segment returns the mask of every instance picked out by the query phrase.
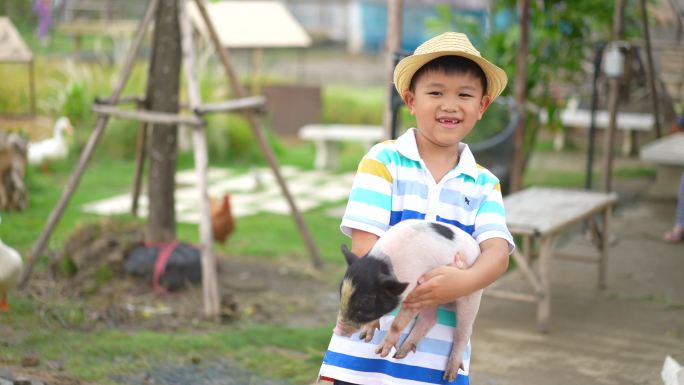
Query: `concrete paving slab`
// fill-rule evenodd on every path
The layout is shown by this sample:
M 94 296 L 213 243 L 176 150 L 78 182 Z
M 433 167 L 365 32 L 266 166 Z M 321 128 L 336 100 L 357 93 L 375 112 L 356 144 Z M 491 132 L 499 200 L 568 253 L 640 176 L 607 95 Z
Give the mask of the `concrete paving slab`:
M 289 215 L 291 211 L 270 168 L 255 168 L 249 171 L 240 173 L 234 170 L 211 168 L 209 172 L 209 195 L 219 197 L 227 193 L 231 193 L 233 216 L 240 217 L 265 212 L 284 215 Z M 305 211 L 313 209 L 324 203 L 345 200 L 350 190 L 341 181 L 350 181 L 353 177 L 352 173 L 336 175 L 322 171 L 309 171 L 290 166 L 283 166 L 281 171 L 288 184 L 288 188 L 300 210 Z M 177 174 L 176 179 L 179 186 L 175 192 L 177 220 L 181 222 L 199 223 L 198 190 L 196 186 L 197 180 L 194 170 L 184 170 Z M 81 206 L 84 211 L 101 215 L 115 215 L 129 212 L 131 205 L 131 196 L 127 193 L 87 204 Z M 145 217 L 148 211 L 147 195 L 142 194 L 139 201 L 139 215 Z

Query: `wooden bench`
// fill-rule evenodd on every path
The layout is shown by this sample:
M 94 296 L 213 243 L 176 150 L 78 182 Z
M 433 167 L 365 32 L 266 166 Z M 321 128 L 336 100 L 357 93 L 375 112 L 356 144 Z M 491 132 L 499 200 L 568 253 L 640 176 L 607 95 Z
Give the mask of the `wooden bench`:
M 339 163 L 339 147 L 341 142 L 362 142 L 368 149 L 374 144 L 384 139 L 384 130 L 382 126 L 362 125 L 328 124 L 313 124 L 303 126 L 298 133 L 299 139 L 314 141 L 316 152 L 314 166 L 318 169 L 335 169 Z
M 556 256 L 593 262 L 597 264 L 599 289 L 605 288 L 608 247 L 609 221 L 612 209 L 618 200 L 617 194 L 567 189 L 533 187 L 504 197 L 508 229 L 511 233 L 522 238 L 522 245 L 517 245 L 512 257 L 517 264 L 517 268 L 532 288 L 532 293 L 524 293 L 502 289 L 498 283 L 485 290 L 485 295 L 505 299 L 536 303 L 537 307 L 537 322 L 539 330 L 544 332 L 548 331 L 551 312 L 551 289 L 549 267 L 551 256 Z M 599 253 L 595 255 L 558 254 L 554 249 L 556 242 L 563 233 L 577 224 L 586 221 L 591 232 L 593 243 Z M 537 270 L 532 268 L 532 259 L 536 255 Z
M 644 145 L 640 153 L 640 158 L 646 162 L 656 165 L 656 180 L 649 190 L 651 196 L 662 198 L 669 198 L 676 197 L 679 190 L 679 186 L 681 174 L 684 170 L 684 133 L 676 133 L 661 138 Z

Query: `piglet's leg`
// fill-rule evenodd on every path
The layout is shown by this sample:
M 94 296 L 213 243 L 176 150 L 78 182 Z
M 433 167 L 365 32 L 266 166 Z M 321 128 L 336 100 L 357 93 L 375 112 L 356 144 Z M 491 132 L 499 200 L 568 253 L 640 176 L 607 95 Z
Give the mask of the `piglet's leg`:
M 369 322 L 361 327 L 359 335 L 359 339 L 361 339 L 365 341 L 366 342 L 370 342 L 374 336 L 375 330 L 379 328 L 380 322 L 379 324 L 379 320 Z
M 418 317 L 407 338 L 397 350 L 394 356 L 394 358 L 400 359 L 405 357 L 410 351 L 415 352 L 417 345 L 427 333 L 435 324 L 437 319 L 437 307 L 422 310 L 418 315 Z
M 469 340 L 472 334 L 473 326 L 479 307 L 483 290 L 480 290 L 469 295 L 460 298 L 455 302 L 457 318 L 457 325 L 454 331 L 454 341 L 452 345 L 452 349 L 444 375 L 443 379 L 450 382 L 454 380 L 457 376 L 459 368 L 463 368 L 462 362 L 464 353 Z
M 398 342 L 401 332 L 418 313 L 417 311 L 407 310 L 402 307 L 393 321 L 389 330 L 381 343 L 377 347 L 375 352 L 381 356 L 386 357 L 394 346 L 395 347 Z

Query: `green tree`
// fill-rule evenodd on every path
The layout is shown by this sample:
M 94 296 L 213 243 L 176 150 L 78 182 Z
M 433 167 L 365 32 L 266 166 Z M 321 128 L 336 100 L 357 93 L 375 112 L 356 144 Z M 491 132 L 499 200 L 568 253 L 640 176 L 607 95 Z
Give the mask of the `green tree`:
M 592 61 L 596 44 L 610 38 L 613 19 L 614 1 L 577 0 L 541 0 L 530 2 L 527 83 L 528 101 L 548 115 L 548 127 L 553 130 L 560 129 L 559 112 L 565 102 L 559 93 L 560 86 L 584 82 L 587 76 L 585 69 Z M 452 12 L 449 6 L 437 5 L 437 18 L 429 21 L 428 27 L 436 31 L 455 29 L 465 32 L 484 56 L 505 70 L 509 78 L 509 85 L 503 95 L 513 95 L 512 85 L 515 73 L 516 57 L 520 33 L 516 0 L 500 0 L 493 3 L 486 30 L 473 17 Z M 637 3 L 630 1 L 626 7 L 625 22 L 627 37 L 641 36 Z M 525 148 L 526 159 L 530 154 L 540 126 L 539 113 L 528 113 Z

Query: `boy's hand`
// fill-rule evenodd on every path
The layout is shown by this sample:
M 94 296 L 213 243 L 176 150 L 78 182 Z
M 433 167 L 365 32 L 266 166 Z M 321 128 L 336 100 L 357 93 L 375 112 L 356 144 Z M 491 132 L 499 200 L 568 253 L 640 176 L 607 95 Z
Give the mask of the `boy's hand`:
M 441 304 L 452 302 L 457 298 L 469 294 L 467 285 L 459 284 L 468 281 L 468 270 L 462 270 L 455 266 L 443 266 L 432 270 L 423 275 L 419 281 L 419 285 L 411 292 L 402 304 L 410 310 L 421 310 L 430 307 L 434 307 Z

